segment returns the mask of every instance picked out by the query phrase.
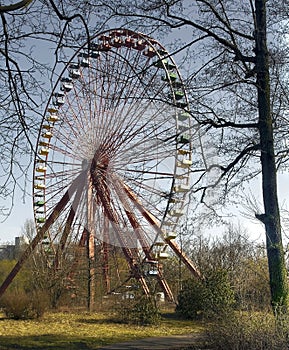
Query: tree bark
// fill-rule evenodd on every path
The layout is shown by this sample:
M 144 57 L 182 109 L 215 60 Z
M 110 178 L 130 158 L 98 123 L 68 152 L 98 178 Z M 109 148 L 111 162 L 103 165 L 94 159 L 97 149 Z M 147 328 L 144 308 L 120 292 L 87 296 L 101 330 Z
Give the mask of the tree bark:
M 256 64 L 258 99 L 259 125 L 259 131 L 261 151 L 262 183 L 263 200 L 265 213 L 262 215 L 255 215 L 265 224 L 266 238 L 266 242 L 268 261 L 270 279 L 271 299 L 274 312 L 285 311 L 287 307 L 288 288 L 281 232 L 280 216 L 277 193 L 277 175 L 274 150 L 273 125 L 270 101 L 270 82 L 266 27 L 266 0 L 255 0 L 256 29 L 255 33 L 256 49 Z

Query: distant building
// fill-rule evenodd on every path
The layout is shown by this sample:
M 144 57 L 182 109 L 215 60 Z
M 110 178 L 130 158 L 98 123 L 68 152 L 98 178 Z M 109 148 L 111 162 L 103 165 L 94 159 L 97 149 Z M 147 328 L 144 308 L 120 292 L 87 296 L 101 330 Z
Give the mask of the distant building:
M 26 245 L 27 245 L 27 240 L 24 238 L 26 237 L 15 237 L 15 244 L 8 244 L 0 245 L 0 260 L 12 260 L 16 258 L 20 250 Z

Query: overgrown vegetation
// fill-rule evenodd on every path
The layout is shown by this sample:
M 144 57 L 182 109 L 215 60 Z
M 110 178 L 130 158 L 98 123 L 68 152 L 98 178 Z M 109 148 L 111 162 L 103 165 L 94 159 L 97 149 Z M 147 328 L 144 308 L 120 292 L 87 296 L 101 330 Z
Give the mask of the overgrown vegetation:
M 208 339 L 213 349 L 218 350 L 226 349 L 227 350 L 288 350 L 289 326 L 288 317 L 281 323 L 276 321 L 272 314 L 266 313 L 232 313 L 231 316 L 226 318 L 215 323 L 209 328 L 207 333 Z
M 145 325 L 154 325 L 160 323 L 160 311 L 157 305 L 156 301 L 154 297 L 149 297 L 144 295 L 136 296 L 137 297 L 132 298 L 124 299 L 119 302 L 116 308 L 116 319 L 123 323 L 127 323 L 140 325 L 144 326 Z
M 189 252 L 204 276 L 204 280 L 191 279 L 187 270 L 180 266 L 177 260 L 166 260 L 163 265 L 164 276 L 172 283 L 178 302 L 176 317 L 165 319 L 160 316 L 158 305 L 153 298 L 144 297 L 139 288 L 132 290 L 126 288 L 105 299 L 99 284 L 96 290 L 97 310 L 106 310 L 106 316 L 100 313 L 88 315 L 84 312 L 77 314 L 43 313 L 47 298 L 37 291 L 43 291 L 43 287 L 47 285 L 47 292 L 50 308 L 71 310 L 77 308 L 84 310 L 86 288 L 84 266 L 80 265 L 75 269 L 73 284 L 75 288 L 68 288 L 72 282 L 66 278 L 64 272 L 56 274 L 51 278 L 47 269 L 37 261 L 36 265 L 29 263 L 18 275 L 1 301 L 6 318 L 1 320 L 0 334 L 4 332 L 0 342 L 3 349 L 12 349 L 15 344 L 23 348 L 44 349 L 66 349 L 68 342 L 73 350 L 84 346 L 88 349 L 94 349 L 105 344 L 123 341 L 140 337 L 187 333 L 204 331 L 199 324 L 206 322 L 208 346 L 214 349 L 239 350 L 271 349 L 288 350 L 289 327 L 287 317 L 276 320 L 270 312 L 270 296 L 267 261 L 264 247 L 254 245 L 242 230 L 230 228 L 220 239 L 213 239 L 194 236 L 191 232 L 187 232 L 187 236 L 195 238 L 186 244 L 191 247 Z M 2 261 L 0 265 L 1 276 L 5 275 L 14 262 Z M 59 290 L 61 297 L 54 303 L 55 290 Z M 36 266 L 43 266 L 38 272 Z M 42 316 L 36 320 L 30 320 Z M 154 283 L 151 278 L 150 283 Z M 16 329 L 20 330 L 17 334 Z
M 271 310 L 267 260 L 264 251 L 261 246 L 254 246 L 244 233 L 231 229 L 219 240 L 212 240 L 201 237 L 195 238 L 192 253 L 205 278 L 204 282 L 191 279 L 186 280 L 178 297 L 177 311 L 180 316 L 190 319 L 209 319 L 207 326 L 207 335 L 208 347 L 217 350 L 288 350 L 289 328 L 289 320 L 288 315 L 276 312 L 277 318 L 273 314 Z
M 44 313 L 48 306 L 48 300 L 47 296 L 44 292 L 34 291 L 30 292 L 26 292 L 23 290 L 12 290 L 5 293 L 1 300 L 0 305 L 5 315 L 10 318 L 18 320 L 19 319 L 34 319 L 42 317 Z
M 227 274 L 225 270 L 218 270 L 216 271 L 211 271 L 204 281 L 200 280 L 192 279 L 187 280 L 184 284 L 184 286 L 178 297 L 178 304 L 176 309 L 177 313 L 184 317 L 191 319 L 196 319 L 202 317 L 208 318 L 219 317 L 229 312 L 232 308 L 235 302 L 234 293 L 230 285 Z

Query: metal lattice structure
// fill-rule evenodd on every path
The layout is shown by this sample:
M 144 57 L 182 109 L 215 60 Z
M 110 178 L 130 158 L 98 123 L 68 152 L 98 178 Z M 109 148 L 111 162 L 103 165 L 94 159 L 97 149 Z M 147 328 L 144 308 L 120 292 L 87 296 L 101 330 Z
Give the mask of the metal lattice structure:
M 178 222 L 184 213 L 185 197 L 189 190 L 190 168 L 192 164 L 190 114 L 185 88 L 175 62 L 162 45 L 146 35 L 123 29 L 115 29 L 103 32 L 77 50 L 60 75 L 48 102 L 40 128 L 35 159 L 33 191 L 35 220 L 37 227 L 37 234 L 29 250 L 33 250 L 40 242 L 52 267 L 59 267 L 64 250 L 73 243 L 81 242 L 88 248 L 88 259 L 92 262 L 95 256 L 95 247 L 101 245 L 104 260 L 108 259 L 109 247 L 118 246 L 122 251 L 134 278 L 140 281 L 146 294 L 150 292 L 141 268 L 143 262 L 149 262 L 156 267 L 156 278 L 168 299 L 172 300 L 173 296 L 158 264 L 160 260 L 168 257 L 171 249 L 181 258 L 194 275 L 200 275 L 193 264 L 183 253 L 176 242 Z M 4 284 L 4 290 L 30 253 L 26 251 Z M 109 292 L 108 268 L 104 268 L 106 286 Z M 91 276 L 93 276 L 93 262 L 91 264 Z

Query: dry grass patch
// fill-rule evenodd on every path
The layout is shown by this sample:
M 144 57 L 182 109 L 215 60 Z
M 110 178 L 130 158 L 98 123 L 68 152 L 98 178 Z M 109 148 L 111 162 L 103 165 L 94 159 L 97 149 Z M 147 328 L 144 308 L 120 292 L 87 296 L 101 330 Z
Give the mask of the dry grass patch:
M 113 321 L 112 315 L 101 313 L 90 314 L 84 313 L 47 313 L 42 319 L 36 320 L 14 320 L 6 319 L 4 316 L 0 317 L 0 348 L 4 350 L 16 349 L 29 350 L 56 350 L 67 349 L 71 350 L 82 349 L 87 350 L 96 349 L 102 346 L 118 342 L 127 341 L 145 337 L 162 336 L 199 332 L 203 330 L 200 324 L 189 321 L 185 321 L 172 318 L 164 318 L 157 327 L 153 326 L 145 326 L 145 327 L 122 324 L 117 323 Z

